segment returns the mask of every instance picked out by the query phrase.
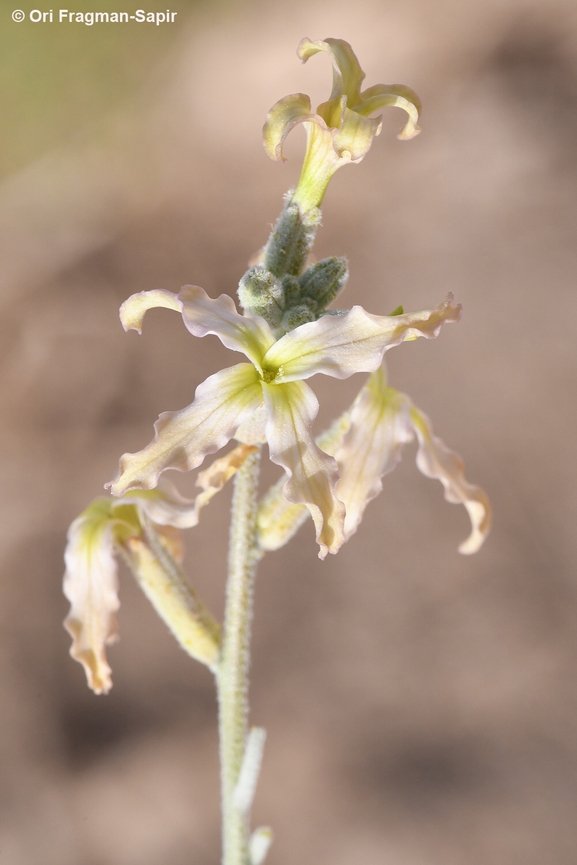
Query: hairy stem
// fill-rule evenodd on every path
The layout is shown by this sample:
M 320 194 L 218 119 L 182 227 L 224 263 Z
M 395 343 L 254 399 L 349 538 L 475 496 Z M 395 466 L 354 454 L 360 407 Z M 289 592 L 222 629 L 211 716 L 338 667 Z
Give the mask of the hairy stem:
M 118 549 L 147 597 L 158 614 L 171 631 L 184 650 L 195 659 L 205 664 L 215 673 L 220 654 L 221 640 L 220 627 L 198 598 L 194 590 L 189 586 L 179 565 L 160 537 L 153 525 L 147 518 L 143 516 L 144 534 L 140 537 L 129 537 Z
M 219 705 L 220 754 L 221 761 L 223 865 L 250 865 L 248 814 L 235 805 L 234 794 L 243 761 L 248 731 L 248 681 L 254 581 L 258 556 L 256 544 L 256 517 L 260 450 L 248 457 L 236 476 L 232 507 L 226 603 L 222 652 L 216 675 Z

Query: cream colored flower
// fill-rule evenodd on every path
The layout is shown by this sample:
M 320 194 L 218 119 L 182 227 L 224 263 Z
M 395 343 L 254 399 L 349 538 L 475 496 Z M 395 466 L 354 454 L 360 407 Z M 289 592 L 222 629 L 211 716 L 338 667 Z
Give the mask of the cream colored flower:
M 244 353 L 250 361 L 216 372 L 197 387 L 194 403 L 180 411 L 163 413 L 156 424 L 156 439 L 139 453 L 123 455 L 118 476 L 109 485 L 115 495 L 122 495 L 131 489 L 152 489 L 165 469 L 187 471 L 198 467 L 207 455 L 219 450 L 234 437 L 252 445 L 267 440 L 271 459 L 285 470 L 284 494 L 289 501 L 307 506 L 313 519 L 321 558 L 338 551 L 344 540 L 345 507 L 337 495 L 338 469 L 336 460 L 316 445 L 311 428 L 318 411 L 318 401 L 305 380 L 318 373 L 342 379 L 358 372 L 370 372 L 379 368 L 386 350 L 406 340 L 421 336 L 434 338 L 444 323 L 459 320 L 460 306 L 452 305 L 452 298 L 432 310 L 394 316 L 373 316 L 358 306 L 341 315 L 328 315 L 300 326 L 276 340 L 269 325 L 261 317 L 239 315 L 231 298 L 225 295 L 212 300 L 201 287 L 185 286 L 178 295 L 165 291 L 142 292 L 131 297 L 120 307 L 123 327 L 140 331 L 145 311 L 158 306 L 180 311 L 187 329 L 198 338 L 214 333 L 227 348 Z
M 470 535 L 458 548 L 462 554 L 472 554 L 480 548 L 490 530 L 491 512 L 488 497 L 482 489 L 467 482 L 464 476 L 464 464 L 461 458 L 434 435 L 430 422 L 426 415 L 415 407 L 408 396 L 388 386 L 384 366 L 372 374 L 351 407 L 321 440 L 325 450 L 334 455 L 338 463 L 339 477 L 336 492 L 346 508 L 344 536 L 347 541 L 359 526 L 366 506 L 382 489 L 382 477 L 393 470 L 400 459 L 403 446 L 418 437 L 417 466 L 428 477 L 441 480 L 447 501 L 464 505 L 470 517 L 472 529 Z M 265 498 L 259 513 L 259 544 L 266 550 L 278 549 L 288 541 L 307 516 L 301 509 L 283 503 L 277 484 Z
M 105 647 L 116 640 L 117 633 L 116 612 L 119 606 L 117 572 L 114 554 L 113 533 L 115 525 L 112 515 L 112 501 L 102 498 L 92 503 L 70 526 L 65 556 L 66 570 L 64 578 L 64 594 L 71 604 L 71 610 L 64 624 L 73 641 L 70 653 L 85 669 L 89 686 L 98 694 L 107 693 L 112 686 L 111 669 L 107 662 Z
M 177 529 L 197 525 L 199 511 L 254 449 L 243 445 L 208 469 L 198 481 L 203 490 L 194 501 L 185 500 L 171 484 L 165 484 L 162 489 L 133 492 L 120 499 L 98 498 L 70 525 L 65 556 L 64 593 L 72 606 L 64 624 L 73 639 L 70 654 L 84 666 L 89 686 L 98 694 L 107 693 L 112 685 L 111 670 L 106 657 L 106 647 L 115 641 L 117 634 L 116 613 L 119 607 L 116 557 L 121 553 L 129 559 L 136 577 L 147 595 L 187 652 L 210 667 L 215 664 L 219 651 L 219 628 L 178 573 L 170 573 L 171 567 L 160 567 L 158 559 L 170 554 L 168 562 L 179 562 L 182 554 Z M 147 519 L 153 524 L 159 547 L 152 549 L 145 527 Z
M 420 110 L 420 100 L 411 89 L 403 85 L 375 85 L 363 91 L 359 90 L 365 76 L 350 45 L 345 40 L 333 39 L 313 42 L 306 38 L 300 42 L 297 53 L 304 63 L 317 52 L 328 52 L 333 66 L 333 86 L 330 99 L 317 107 L 316 113 L 312 113 L 310 98 L 303 93 L 292 94 L 281 99 L 270 110 L 263 130 L 264 146 L 269 156 L 274 159 L 284 161 L 283 144 L 290 131 L 298 124 L 304 124 L 307 135 L 307 145 L 301 176 L 292 199 L 305 212 L 320 206 L 329 181 L 337 169 L 346 164 L 360 162 L 369 150 L 374 138 L 381 131 L 381 120 L 370 116 L 384 107 L 400 107 L 408 113 L 408 119 L 398 137 L 406 141 L 420 132 L 417 122 Z

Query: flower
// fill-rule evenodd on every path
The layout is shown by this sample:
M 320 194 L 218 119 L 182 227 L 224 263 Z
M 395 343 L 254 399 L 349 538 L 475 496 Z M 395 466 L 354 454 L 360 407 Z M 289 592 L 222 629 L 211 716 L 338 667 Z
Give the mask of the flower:
M 64 578 L 64 594 L 71 603 L 71 610 L 64 624 L 73 640 L 70 654 L 84 666 L 89 686 L 98 694 L 108 692 L 112 685 L 110 668 L 106 659 L 105 647 L 115 641 L 117 627 L 115 614 L 119 607 L 116 563 L 114 559 L 113 531 L 121 526 L 112 517 L 112 502 L 108 499 L 101 498 L 94 501 L 70 526 L 65 556 L 66 570 Z
M 290 131 L 298 124 L 304 124 L 307 134 L 306 152 L 300 179 L 292 199 L 305 212 L 320 205 L 331 177 L 341 165 L 360 162 L 369 150 L 374 138 L 381 131 L 381 120 L 370 115 L 386 106 L 400 107 L 408 113 L 408 120 L 398 136 L 401 140 L 408 140 L 420 132 L 417 122 L 421 106 L 418 96 L 409 88 L 403 85 L 375 85 L 361 92 L 360 87 L 365 76 L 351 47 L 346 41 L 332 38 L 314 42 L 305 37 L 298 46 L 297 55 L 305 62 L 316 53 L 324 51 L 331 57 L 333 68 L 333 87 L 329 100 L 319 105 L 315 113 L 311 113 L 311 99 L 305 94 L 292 94 L 281 99 L 270 110 L 263 131 L 264 146 L 271 159 L 284 161 L 283 144 Z
M 464 476 L 464 464 L 461 458 L 434 435 L 430 421 L 426 415 L 414 406 L 409 397 L 388 385 L 385 370 L 383 365 L 369 377 L 350 409 L 318 440 L 325 450 L 334 456 L 340 469 L 336 492 L 346 509 L 344 536 L 346 541 L 356 532 L 368 503 L 382 490 L 382 477 L 393 470 L 401 458 L 402 447 L 416 436 L 419 444 L 416 459 L 418 468 L 428 477 L 440 480 L 444 487 L 446 501 L 465 505 L 473 526 L 470 535 L 459 547 L 459 552 L 469 555 L 479 550 L 489 531 L 491 522 L 491 509 L 487 495 L 482 489 L 467 482 Z M 287 543 L 306 518 L 306 511 L 282 500 L 278 483 L 265 497 L 258 516 L 260 546 L 266 550 L 277 549 Z
M 198 338 L 214 333 L 228 349 L 244 353 L 250 361 L 216 372 L 197 387 L 193 404 L 179 411 L 163 413 L 155 425 L 156 439 L 140 452 L 122 456 L 117 478 L 108 484 L 115 495 L 122 495 L 131 489 L 152 489 L 165 469 L 187 471 L 198 467 L 207 455 L 219 450 L 234 437 L 248 445 L 267 441 L 271 460 L 285 470 L 284 494 L 289 501 L 307 506 L 313 519 L 321 558 L 338 551 L 344 540 L 345 507 L 337 495 L 338 469 L 336 460 L 316 445 L 311 428 L 318 411 L 318 401 L 305 380 L 319 372 L 342 380 L 357 372 L 371 372 L 379 368 L 385 351 L 406 340 L 423 336 L 431 339 L 439 333 L 442 324 L 460 319 L 461 306 L 452 304 L 452 297 L 432 310 L 393 316 L 373 316 L 358 305 L 341 315 L 328 315 L 295 328 L 276 340 L 268 323 L 258 316 L 240 316 L 231 298 L 225 295 L 213 300 L 198 286 L 185 286 L 178 295 L 163 290 L 135 293 L 122 305 L 120 315 L 124 328 L 141 331 L 143 316 L 149 308 L 164 307 L 181 312 L 186 328 Z
M 198 480 L 204 491 L 192 502 L 184 499 L 172 485 L 150 491 L 136 491 L 118 500 L 102 497 L 95 499 L 70 526 L 65 556 L 64 593 L 72 606 L 64 624 L 73 639 L 70 654 L 83 665 L 89 685 L 96 694 L 108 693 L 112 685 L 111 670 L 106 657 L 106 647 L 117 639 L 116 613 L 119 607 L 116 556 L 121 553 L 128 559 L 143 589 L 186 651 L 209 666 L 215 665 L 220 649 L 219 628 L 177 572 L 168 577 L 169 568 L 159 566 L 159 559 L 165 558 L 174 564 L 182 558 L 180 540 L 174 529 L 196 525 L 199 510 L 239 466 L 253 448 L 242 446 L 228 454 L 226 467 L 221 460 Z M 156 549 L 146 529 L 147 521 L 153 522 Z

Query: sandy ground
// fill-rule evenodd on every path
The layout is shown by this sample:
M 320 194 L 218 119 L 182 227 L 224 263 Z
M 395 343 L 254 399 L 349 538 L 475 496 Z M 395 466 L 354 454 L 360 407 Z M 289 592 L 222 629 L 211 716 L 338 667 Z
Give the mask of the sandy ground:
M 109 140 L 62 148 L 8 179 L 0 186 L 2 448 L 1 603 L 0 863 L 7 865 L 215 865 L 220 860 L 215 699 L 210 674 L 179 651 L 129 576 L 122 573 L 121 642 L 110 651 L 115 685 L 108 698 L 89 693 L 82 670 L 67 655 L 69 641 L 60 624 L 68 606 L 59 591 L 66 526 L 115 473 L 118 456 L 146 445 L 158 412 L 187 406 L 198 383 L 233 357 L 212 338 L 194 340 L 168 310 L 149 315 L 143 336 L 122 333 L 117 306 L 133 291 L 197 283 L 213 295 L 233 292 L 251 254 L 264 242 L 285 190 L 295 182 L 302 140 L 291 143 L 286 167 L 267 161 L 259 142 L 265 112 L 280 96 L 298 89 L 326 99 L 329 75 L 324 57 L 301 67 L 294 53 L 300 37 L 342 36 L 354 44 L 370 83 L 397 80 L 415 87 L 425 105 L 420 139 L 402 145 L 393 137 L 401 118 L 393 111 L 366 161 L 337 175 L 327 198 L 316 255 L 348 254 L 352 276 L 343 302 L 380 313 L 433 306 L 452 289 L 465 308 L 463 319 L 434 342 L 418 341 L 389 353 L 391 380 L 432 417 L 437 434 L 466 458 L 469 479 L 487 488 L 495 508 L 495 530 L 479 555 L 467 558 L 456 553 L 468 530 L 465 510 L 444 503 L 440 485 L 420 476 L 408 451 L 356 535 L 335 558 L 318 562 L 310 523 L 288 547 L 264 559 L 258 580 L 252 677 L 252 720 L 269 730 L 254 819 L 276 831 L 270 865 L 570 865 L 576 861 L 577 747 L 575 527 L 575 370 L 577 179 L 577 7 L 568 0 L 407 0 L 343 3 L 243 4 L 228 14 L 204 12 L 181 36 L 171 55 L 150 76 L 147 93 L 123 123 L 111 120 Z M 221 494 L 189 537 L 188 572 L 209 606 L 221 612 L 229 494 Z M 318 380 L 313 383 L 322 405 L 319 429 L 356 394 L 361 380 Z M 190 493 L 194 479 L 181 477 L 179 486 Z

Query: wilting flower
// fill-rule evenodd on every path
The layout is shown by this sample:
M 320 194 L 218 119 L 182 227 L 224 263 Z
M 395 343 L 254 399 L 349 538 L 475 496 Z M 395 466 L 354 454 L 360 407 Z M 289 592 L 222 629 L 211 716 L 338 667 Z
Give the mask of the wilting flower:
M 64 624 L 73 639 L 70 654 L 84 666 L 89 686 L 97 693 L 107 693 L 112 686 L 111 670 L 106 657 L 106 646 L 115 641 L 117 632 L 116 613 L 119 607 L 116 557 L 121 553 L 129 560 L 140 585 L 187 652 L 210 666 L 215 663 L 219 652 L 219 628 L 174 568 L 161 567 L 158 560 L 166 558 L 173 563 L 181 559 L 180 539 L 175 529 L 192 527 L 198 520 L 198 512 L 254 449 L 243 446 L 232 451 L 218 466 L 211 466 L 198 481 L 203 490 L 194 501 L 185 500 L 171 484 L 152 491 L 135 491 L 117 500 L 99 497 L 70 526 L 65 556 L 64 593 L 72 606 Z M 145 529 L 147 519 L 153 524 L 157 547 L 153 547 Z
M 444 487 L 447 501 L 464 505 L 470 517 L 472 528 L 471 534 L 459 547 L 460 553 L 471 554 L 480 548 L 490 530 L 491 512 L 488 497 L 482 489 L 467 482 L 464 476 L 464 464 L 461 458 L 434 435 L 430 422 L 426 415 L 415 407 L 408 396 L 388 386 L 385 369 L 382 365 L 369 379 L 348 411 L 318 440 L 324 450 L 335 456 L 340 471 L 336 491 L 346 508 L 344 531 L 345 540 L 349 539 L 359 526 L 366 506 L 382 489 L 382 477 L 393 470 L 401 458 L 402 447 L 416 436 L 418 441 L 417 466 L 427 477 L 439 479 Z M 308 516 L 303 508 L 289 503 L 281 495 L 279 483 L 266 495 L 258 516 L 260 546 L 268 551 L 285 545 Z
M 284 496 L 292 502 L 305 505 L 313 517 L 321 558 L 338 551 L 344 540 L 345 508 L 336 491 L 338 468 L 336 460 L 316 445 L 311 430 L 319 408 L 316 397 L 304 380 L 319 373 L 342 379 L 358 372 L 371 372 L 379 368 L 386 350 L 406 340 L 421 336 L 436 337 L 443 323 L 459 320 L 461 307 L 452 305 L 452 297 L 433 310 L 393 316 L 370 315 L 357 305 L 342 315 L 328 315 L 300 326 L 276 340 L 268 323 L 258 316 L 241 316 L 227 295 L 212 300 L 201 287 L 185 286 L 178 295 L 163 290 L 136 293 L 121 306 L 121 320 L 125 329 L 140 330 L 145 312 L 152 307 L 165 307 L 181 312 L 187 330 L 197 337 L 215 333 L 227 348 L 244 353 L 250 361 L 217 372 L 198 386 L 193 404 L 179 411 L 163 413 L 155 425 L 156 438 L 141 452 L 122 456 L 118 477 L 109 485 L 115 495 L 123 495 L 129 489 L 152 489 L 165 469 L 187 471 L 199 466 L 207 455 L 221 449 L 232 437 L 251 445 L 267 440 L 271 459 L 285 470 Z
M 298 124 L 304 124 L 307 135 L 306 153 L 300 179 L 292 199 L 305 212 L 320 205 L 330 179 L 338 168 L 351 162 L 360 162 L 369 150 L 374 138 L 381 131 L 381 120 L 370 116 L 387 106 L 400 107 L 408 113 L 408 119 L 398 137 L 405 140 L 413 137 L 420 132 L 417 122 L 421 106 L 418 97 L 410 88 L 403 85 L 375 85 L 361 92 L 360 88 L 365 76 L 350 45 L 345 40 L 333 39 L 313 42 L 306 38 L 301 41 L 297 51 L 299 57 L 305 62 L 313 55 L 322 51 L 327 52 L 331 58 L 333 67 L 333 86 L 330 99 L 317 107 L 316 113 L 312 113 L 310 98 L 305 94 L 292 94 L 281 99 L 270 110 L 264 129 L 264 142 L 266 151 L 271 158 L 284 161 L 283 144 L 290 131 Z

